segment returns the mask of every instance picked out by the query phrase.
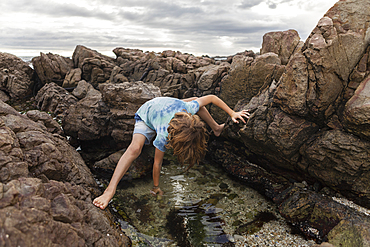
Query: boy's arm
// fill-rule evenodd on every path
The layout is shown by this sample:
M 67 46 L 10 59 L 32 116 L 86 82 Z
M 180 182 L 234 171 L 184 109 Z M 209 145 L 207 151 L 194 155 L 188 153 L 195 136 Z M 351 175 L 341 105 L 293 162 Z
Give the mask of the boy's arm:
M 151 192 L 154 192 L 154 194 L 159 193 L 159 194 L 163 194 L 163 193 L 159 187 L 159 183 L 160 173 L 164 156 L 164 152 L 163 152 L 156 148 L 155 151 L 153 169 L 153 184 L 154 186 Z
M 211 103 L 217 106 L 223 110 L 232 118 L 233 122 L 238 123 L 238 120 L 236 119 L 240 119 L 245 123 L 246 123 L 243 117 L 248 118 L 249 118 L 249 114 L 247 110 L 245 110 L 238 112 L 234 112 L 226 103 L 216 96 L 214 95 L 206 95 L 195 100 L 199 103 L 199 107 L 205 106 Z

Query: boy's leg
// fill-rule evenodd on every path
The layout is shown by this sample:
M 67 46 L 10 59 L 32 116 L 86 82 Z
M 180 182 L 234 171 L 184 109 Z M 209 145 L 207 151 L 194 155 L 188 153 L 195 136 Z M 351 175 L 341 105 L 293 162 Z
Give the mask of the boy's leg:
M 205 106 L 202 106 L 197 113 L 197 115 L 199 115 L 201 119 L 205 121 L 211 128 L 213 131 L 215 135 L 215 136 L 219 136 L 224 128 L 224 124 L 219 125 L 213 118 L 210 114 L 208 110 L 207 110 Z
M 121 157 L 116 167 L 113 175 L 107 188 L 102 195 L 94 199 L 93 204 L 99 208 L 104 209 L 115 194 L 116 188 L 121 179 L 126 172 L 129 168 L 133 161 L 140 155 L 141 151 L 146 139 L 145 135 L 139 134 L 134 134 L 131 143 L 124 153 Z

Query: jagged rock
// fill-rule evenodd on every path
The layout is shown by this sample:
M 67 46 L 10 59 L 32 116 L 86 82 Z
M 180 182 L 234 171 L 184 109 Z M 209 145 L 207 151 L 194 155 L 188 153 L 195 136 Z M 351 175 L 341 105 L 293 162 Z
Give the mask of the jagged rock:
M 34 121 L 35 122 L 42 123 L 46 128 L 48 132 L 57 134 L 62 135 L 64 135 L 64 133 L 62 129 L 60 124 L 56 121 L 48 114 L 46 112 L 42 112 L 37 110 L 31 110 L 26 113 L 27 117 Z
M 369 205 L 370 199 L 370 189 L 368 185 L 370 177 L 369 167 L 365 161 L 370 154 L 370 142 L 364 141 L 355 136 L 340 130 L 332 130 L 320 133 L 312 140 L 302 147 L 301 152 L 304 158 L 300 164 L 302 170 L 306 170 L 309 174 L 325 184 L 339 191 L 344 195 L 362 205 Z
M 19 58 L 11 54 L 0 52 L 0 89 L 8 94 L 12 98 L 17 99 L 17 100 L 28 96 L 32 96 L 32 90 L 34 83 L 32 80 L 33 71 L 31 67 L 25 62 Z M 1 93 L 3 96 L 3 101 L 7 101 L 7 96 Z
M 207 91 L 208 90 L 217 83 L 219 83 L 221 79 L 221 75 L 225 72 L 227 72 L 229 68 L 229 64 L 223 63 L 225 64 L 219 65 L 210 65 L 204 68 L 205 72 L 201 75 L 197 83 L 198 88 L 203 91 Z
M 76 87 L 78 83 L 81 79 L 81 76 L 82 72 L 80 68 L 76 68 L 69 71 L 64 80 L 62 86 L 64 88 L 71 88 Z
M 89 95 L 89 97 L 86 96 L 82 99 L 69 107 L 69 109 L 65 112 L 65 116 L 63 119 L 62 124 L 65 134 L 72 137 L 76 139 L 87 141 L 99 139 L 103 136 L 107 136 L 109 132 L 107 126 L 109 122 L 109 109 L 106 105 L 102 100 L 101 92 L 100 94 L 99 90 L 96 94 Z
M 141 105 L 148 100 L 161 95 L 158 88 L 150 84 L 146 84 L 142 82 L 130 83 L 129 82 L 116 84 L 106 83 L 99 86 L 100 91 L 87 96 L 74 105 L 70 107 L 63 121 L 63 128 L 66 134 L 83 141 L 96 140 L 106 137 L 111 137 L 117 142 L 121 142 L 130 143 L 134 124 L 134 114 Z
M 96 88 L 97 88 L 100 83 L 104 83 L 109 80 L 114 67 L 116 66 L 115 60 L 112 58 L 101 54 L 96 51 L 80 45 L 76 46 L 76 47 L 72 57 L 74 66 L 81 69 L 82 73 L 82 79 L 83 79 L 90 83 Z
M 67 143 L 66 139 L 59 135 L 48 132 L 44 126 L 33 121 L 24 115 L 20 114 L 8 105 L 0 101 L 0 130 L 1 134 L 0 143 L 0 224 L 6 245 L 13 246 L 40 246 L 55 245 L 92 246 L 96 245 L 103 246 L 129 246 L 130 242 L 128 238 L 114 227 L 110 213 L 96 208 L 92 203 L 92 198 L 99 194 L 97 185 L 90 171 L 85 164 L 78 152 Z
M 36 73 L 37 73 L 38 77 L 43 85 L 49 83 L 53 82 L 60 86 L 62 86 L 65 77 L 69 71 L 73 68 L 73 64 L 71 59 L 66 57 L 61 56 L 56 54 L 48 53 L 49 54 L 40 53 L 40 56 L 32 58 L 32 63 Z
M 281 62 L 277 54 L 271 53 L 266 53 L 266 54 L 258 56 L 254 59 L 250 56 L 238 55 L 233 58 L 230 71 L 227 76 L 224 77 L 221 83 L 221 91 L 219 96 L 232 108 L 236 105 L 239 100 L 249 101 L 254 96 L 264 87 L 268 87 L 271 83 L 274 80 L 278 81 L 286 66 L 281 65 Z M 213 106 L 212 108 L 213 114 L 216 120 L 220 122 L 226 122 L 227 114 Z
M 260 55 L 267 53 L 272 52 L 278 55 L 281 61 L 282 65 L 286 65 L 288 63 L 289 59 L 296 50 L 300 42 L 300 38 L 298 32 L 295 30 L 286 30 L 288 31 L 272 32 L 266 33 L 263 37 L 262 47 L 260 51 Z
M 343 92 L 349 83 L 350 74 L 363 56 L 370 41 L 370 36 L 366 32 L 367 22 L 370 18 L 368 4 L 364 0 L 353 2 L 339 1 L 335 6 L 328 11 L 318 24 L 306 41 L 304 46 L 301 51 L 295 53 L 294 58 L 287 64 L 287 71 L 281 80 L 275 96 L 274 100 L 287 113 L 305 116 L 312 116 L 316 118 L 316 122 L 324 122 L 333 115 L 341 102 Z
M 370 101 L 370 76 L 368 76 L 359 86 L 350 100 L 346 103 L 344 111 L 344 124 L 346 129 L 352 133 L 357 135 L 370 141 L 370 109 L 369 105 Z
M 72 105 L 78 101 L 76 97 L 75 97 L 63 88 L 54 83 L 48 83 L 40 89 L 38 93 L 35 98 L 36 103 L 38 108 L 42 111 L 50 112 L 56 115 L 63 115 L 66 110 Z
M 83 98 L 91 96 L 96 94 L 100 94 L 100 92 L 93 87 L 90 83 L 88 83 L 84 80 L 80 81 L 79 81 L 76 88 L 72 91 L 72 95 L 79 99 L 83 99 Z

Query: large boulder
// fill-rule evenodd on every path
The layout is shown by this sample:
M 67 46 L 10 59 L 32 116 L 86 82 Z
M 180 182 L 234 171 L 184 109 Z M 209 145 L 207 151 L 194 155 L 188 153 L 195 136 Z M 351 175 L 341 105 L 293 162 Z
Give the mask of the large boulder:
M 42 85 L 52 82 L 56 83 L 57 85 L 62 86 L 65 77 L 69 71 L 73 68 L 73 64 L 71 58 L 61 56 L 57 54 L 47 53 L 49 54 L 40 53 L 40 56 L 34 57 L 32 61 L 33 66 L 40 80 Z
M 287 72 L 283 76 L 278 87 L 274 100 L 285 112 L 306 117 L 313 116 L 316 122 L 325 122 L 332 117 L 341 103 L 344 91 L 350 82 L 350 75 L 363 56 L 370 41 L 370 36 L 367 29 L 368 22 L 370 18 L 368 3 L 364 0 L 358 1 L 340 1 L 331 8 L 319 22 L 306 41 L 304 46 L 300 51 L 296 53 L 287 66 Z
M 299 46 L 300 40 L 299 33 L 295 30 L 289 30 L 285 31 L 271 32 L 265 34 L 263 37 L 262 47 L 259 54 L 263 54 L 267 53 L 272 52 L 278 55 L 281 61 L 282 65 L 286 65 L 291 57 Z
M 138 82 L 132 83 L 127 82 L 118 84 L 110 83 L 106 83 L 99 86 L 100 91 L 94 90 L 89 93 L 75 104 L 69 108 L 63 120 L 63 128 L 66 134 L 80 141 L 88 141 L 99 140 L 107 138 L 115 141 L 116 145 L 122 143 L 115 148 L 122 148 L 130 143 L 135 122 L 134 115 L 140 106 L 145 102 L 155 97 L 161 96 L 160 90 L 151 84 L 147 84 L 142 82 Z M 74 90 L 79 90 L 79 86 Z M 82 87 L 82 82 L 80 82 Z
M 0 52 L 0 89 L 8 94 L 10 98 L 17 99 L 15 100 L 24 98 L 28 96 L 32 96 L 32 90 L 34 83 L 32 80 L 33 73 L 33 69 L 25 62 L 19 58 L 11 54 L 5 53 Z M 1 98 L 7 99 L 6 94 Z
M 222 78 L 221 85 L 221 90 L 219 96 L 222 99 L 232 108 L 234 108 L 238 101 L 243 100 L 247 102 L 261 90 L 270 84 L 274 80 L 278 81 L 283 72 L 284 72 L 285 66 L 281 65 L 281 61 L 277 54 L 273 53 L 268 53 L 256 56 L 255 59 L 253 56 L 239 55 L 234 56 L 232 62 L 230 70 L 226 76 Z M 212 107 L 213 114 L 216 120 L 220 122 L 224 122 L 228 116 L 226 113 L 215 107 Z
M 59 135 L 48 132 L 44 124 L 34 122 L 24 115 L 20 114 L 8 105 L 0 101 L 0 175 L 0 225 L 6 246 L 49 246 L 54 245 L 89 246 L 129 246 L 130 242 L 128 238 L 114 227 L 112 215 L 107 211 L 103 211 L 97 208 L 92 204 L 92 200 L 99 192 L 98 187 L 90 171 L 85 164 L 78 152 L 70 146 L 65 138 Z

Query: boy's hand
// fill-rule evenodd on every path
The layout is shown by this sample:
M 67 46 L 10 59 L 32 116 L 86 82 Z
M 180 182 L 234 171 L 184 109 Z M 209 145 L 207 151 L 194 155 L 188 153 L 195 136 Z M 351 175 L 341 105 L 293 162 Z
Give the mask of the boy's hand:
M 241 119 L 245 124 L 246 122 L 244 118 L 244 117 L 248 119 L 250 115 L 251 114 L 247 111 L 249 110 L 243 110 L 239 112 L 234 112 L 231 117 L 232 121 L 235 123 L 239 123 L 238 119 Z

